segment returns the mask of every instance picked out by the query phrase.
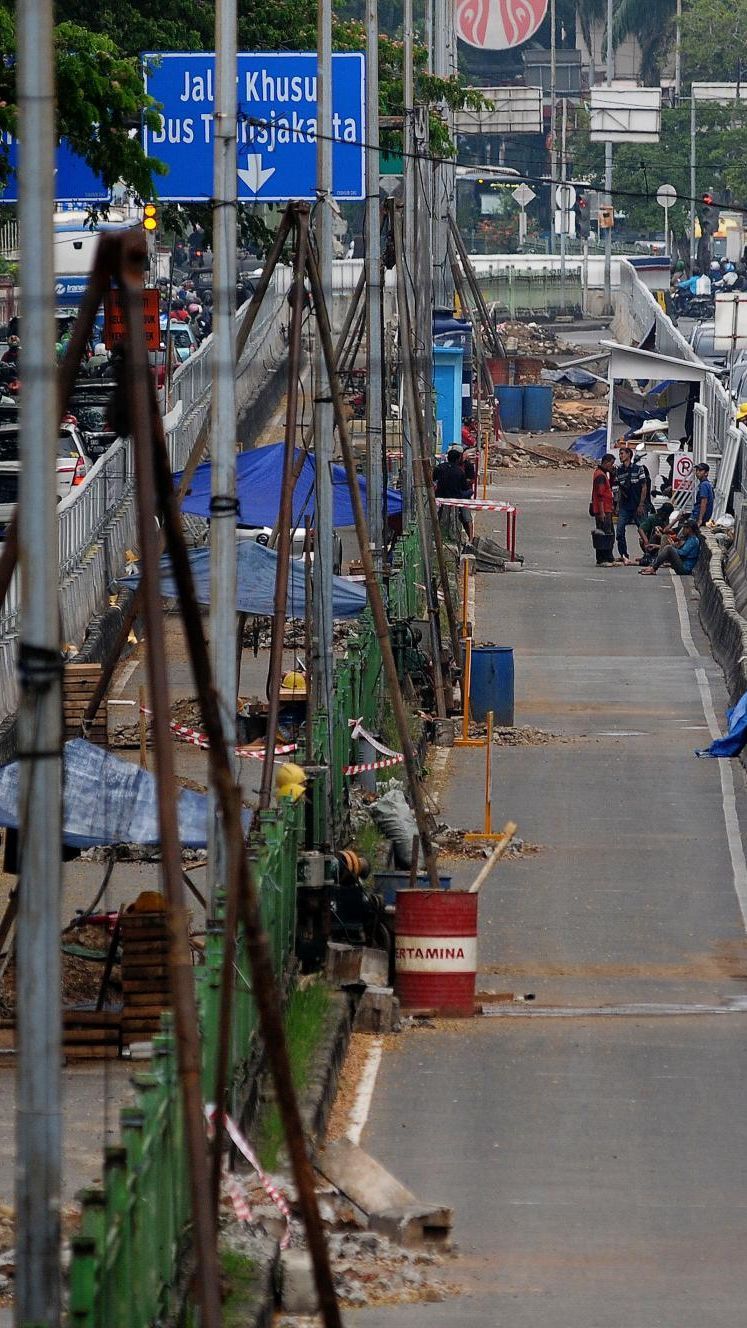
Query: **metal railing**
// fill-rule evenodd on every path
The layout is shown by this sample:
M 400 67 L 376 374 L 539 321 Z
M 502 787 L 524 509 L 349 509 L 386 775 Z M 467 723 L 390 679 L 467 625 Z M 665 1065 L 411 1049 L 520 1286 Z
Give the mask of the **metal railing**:
M 654 347 L 657 352 L 693 363 L 700 364 L 699 358 L 686 339 L 665 312 L 629 262 L 622 260 L 620 264 L 620 284 L 616 299 L 626 301 L 626 313 L 636 338 L 641 342 L 654 328 Z M 736 428 L 735 407 L 726 389 L 715 374 L 709 373 L 704 380 L 701 396 L 701 403 L 707 411 L 707 456 L 715 471 L 726 449 L 730 432 Z M 747 430 L 740 429 L 743 454 L 747 441 Z
M 137 537 L 131 445 L 129 439 L 119 439 L 59 506 L 60 603 L 64 645 L 81 648 L 91 619 L 104 607 L 112 582 L 123 573 L 125 553 Z M 171 408 L 164 422 L 171 466 L 175 471 L 183 468 L 210 410 L 213 361 L 213 340 L 211 336 L 174 372 Z M 279 268 L 237 368 L 238 397 L 248 403 L 263 385 L 270 369 L 277 366 L 285 353 L 285 320 L 288 308 L 284 296 L 284 270 Z M 0 722 L 16 709 L 15 648 L 19 630 L 20 572 L 15 571 L 0 617 Z M 237 321 L 244 315 L 238 310 Z

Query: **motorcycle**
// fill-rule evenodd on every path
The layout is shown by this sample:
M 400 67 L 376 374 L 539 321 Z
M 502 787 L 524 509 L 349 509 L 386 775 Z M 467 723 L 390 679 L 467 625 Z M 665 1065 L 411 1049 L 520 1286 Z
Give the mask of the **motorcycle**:
M 686 317 L 701 320 L 713 318 L 715 313 L 715 305 L 712 282 L 709 277 L 694 276 L 678 282 L 673 297 L 673 310 L 675 317 Z

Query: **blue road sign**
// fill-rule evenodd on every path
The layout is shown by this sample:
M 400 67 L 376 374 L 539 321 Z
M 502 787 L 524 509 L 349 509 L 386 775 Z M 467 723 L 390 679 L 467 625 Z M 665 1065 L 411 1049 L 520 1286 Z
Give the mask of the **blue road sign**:
M 317 54 L 293 52 L 239 54 L 237 68 L 238 112 L 237 136 L 238 196 L 241 201 L 277 202 L 315 198 L 317 110 Z M 198 201 L 212 197 L 213 153 L 214 54 L 164 53 L 144 55 L 146 90 L 160 104 L 161 130 L 144 130 L 144 149 L 167 166 L 169 175 L 153 177 L 161 200 Z M 333 121 L 333 192 L 336 198 L 357 199 L 364 198 L 365 89 L 364 78 L 365 57 L 360 53 L 333 54 L 332 97 Z
M 55 201 L 60 202 L 78 202 L 85 206 L 91 203 L 110 200 L 110 191 L 86 162 L 63 140 L 57 148 L 55 167 Z M 13 136 L 3 132 L 0 136 L 0 144 L 7 153 L 10 171 L 5 188 L 0 187 L 0 203 L 16 203 L 18 199 L 18 182 L 16 172 L 18 163 L 19 143 Z

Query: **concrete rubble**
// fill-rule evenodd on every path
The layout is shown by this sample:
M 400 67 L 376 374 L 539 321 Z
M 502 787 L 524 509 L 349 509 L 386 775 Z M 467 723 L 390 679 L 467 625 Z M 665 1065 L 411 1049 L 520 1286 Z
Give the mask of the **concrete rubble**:
M 343 1308 L 362 1308 L 369 1305 L 443 1301 L 456 1290 L 444 1276 L 453 1249 L 448 1239 L 448 1227 L 438 1229 L 441 1237 L 435 1245 L 426 1226 L 426 1240 L 406 1247 L 399 1242 L 400 1231 L 407 1237 L 411 1236 L 403 1209 L 398 1226 L 393 1213 L 390 1232 L 369 1229 L 369 1216 L 338 1189 L 320 1176 L 317 1195 L 328 1244 L 336 1289 Z M 316 1325 L 317 1300 L 312 1267 L 292 1183 L 281 1177 L 272 1177 L 273 1182 L 283 1189 L 292 1211 L 288 1247 L 277 1256 L 277 1245 L 285 1229 L 284 1221 L 262 1190 L 248 1182 L 246 1190 L 253 1217 L 253 1225 L 238 1222 L 225 1206 L 220 1239 L 226 1246 L 253 1259 L 259 1266 L 275 1261 L 277 1292 L 284 1316 L 279 1321 L 295 1328 Z M 448 1218 L 449 1227 L 452 1218 L 449 1210 L 426 1210 Z M 391 1185 L 399 1184 L 390 1176 Z

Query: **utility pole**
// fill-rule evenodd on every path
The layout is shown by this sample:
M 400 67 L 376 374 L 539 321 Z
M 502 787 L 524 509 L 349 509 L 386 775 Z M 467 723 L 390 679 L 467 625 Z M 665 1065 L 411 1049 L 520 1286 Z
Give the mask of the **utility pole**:
M 453 290 L 447 258 L 447 244 L 451 165 L 440 160 L 433 167 L 434 197 L 432 238 L 432 261 L 435 308 L 449 308 L 453 306 Z M 434 0 L 434 44 L 433 71 L 436 78 L 447 79 L 452 73 L 450 62 L 452 42 L 448 38 L 453 25 L 451 0 Z M 448 127 L 453 118 L 444 103 L 440 111 Z
M 682 10 L 682 0 L 677 0 L 676 7 L 675 57 L 675 104 L 679 105 L 681 94 L 681 42 Z
M 55 1328 L 60 1324 L 61 1051 L 60 920 L 61 881 L 62 667 L 59 624 L 57 499 L 55 467 L 48 443 L 57 426 L 57 388 L 55 364 L 53 238 L 55 121 L 52 0 L 28 0 L 17 6 L 17 66 L 20 128 L 25 146 L 20 161 L 20 219 L 24 334 L 24 385 L 20 417 L 21 469 L 19 491 L 19 563 L 21 582 L 21 634 L 18 663 L 19 684 L 18 747 L 20 760 L 19 833 L 21 859 L 16 956 L 17 1024 L 18 1028 L 16 1205 L 17 1231 L 16 1288 L 16 1324 Z
M 691 83 L 690 124 L 690 275 L 694 273 L 697 254 L 697 242 L 695 233 L 696 213 L 696 132 L 697 127 L 696 118 L 696 102 L 695 85 Z
M 560 266 L 561 306 L 565 312 L 566 273 L 566 263 L 568 228 L 570 224 L 570 208 L 568 204 L 568 194 L 566 190 L 567 170 L 567 99 L 564 95 L 562 102 L 561 159 L 561 206 L 560 211 L 561 223 L 560 246 Z
M 366 123 L 368 146 L 365 156 L 366 166 L 366 243 L 365 247 L 367 376 L 366 387 L 367 477 L 367 515 L 375 566 L 378 573 L 382 567 L 384 543 L 383 444 L 382 321 L 381 223 L 380 208 L 378 33 L 377 0 L 367 0 L 366 13 Z
M 216 0 L 215 17 L 216 83 L 214 125 L 213 241 L 214 273 L 211 471 L 210 540 L 211 596 L 209 618 L 210 657 L 230 761 L 235 764 L 236 712 L 238 677 L 236 638 L 236 458 L 235 325 L 237 190 L 236 136 L 237 114 L 237 31 L 236 0 Z M 207 918 L 215 918 L 219 894 L 226 885 L 228 856 L 215 793 L 211 789 L 208 831 Z
M 404 125 L 403 146 L 404 250 L 411 264 L 415 253 L 415 199 L 417 180 L 415 156 L 414 112 L 414 45 L 413 0 L 404 0 L 403 33 L 403 81 Z M 403 528 L 407 528 L 413 517 L 413 448 L 412 437 L 414 424 L 409 420 L 405 406 L 401 414 L 403 475 L 402 480 L 403 510 Z M 431 0 L 426 0 L 427 10 Z
M 604 314 L 612 314 L 611 287 L 612 239 L 613 226 L 608 226 L 605 232 L 604 275 Z M 614 76 L 613 13 L 613 0 L 607 0 L 607 32 L 606 77 L 607 86 L 611 86 Z M 612 192 L 612 142 L 608 140 L 605 144 L 605 201 L 608 206 L 613 207 Z
M 431 218 L 433 214 L 433 198 L 431 188 L 432 175 L 428 168 L 428 114 L 426 106 L 418 105 L 415 110 L 415 148 L 418 168 L 417 179 L 415 267 L 416 304 L 415 325 L 416 371 L 423 404 L 423 422 L 425 445 L 431 456 L 435 450 L 436 434 L 433 410 L 433 350 L 434 264 L 431 247 Z M 412 447 L 416 459 L 418 454 L 415 421 L 410 421 Z M 402 323 L 400 319 L 400 340 L 402 336 Z M 448 228 L 448 213 L 445 222 Z
M 314 656 L 312 675 L 315 712 L 322 708 L 328 717 L 324 759 L 329 768 L 332 756 L 331 723 L 333 696 L 332 615 L 332 587 L 334 534 L 331 472 L 334 420 L 330 385 L 318 328 L 314 355 L 315 543 L 313 570 Z M 315 228 L 320 280 L 327 308 L 332 310 L 332 67 L 331 0 L 318 0 L 317 13 L 317 109 L 317 140 Z M 331 774 L 327 769 L 325 802 L 327 825 L 324 837 L 328 842 L 332 831 Z
M 549 251 L 552 255 L 554 251 L 554 226 L 555 192 L 558 177 L 556 135 L 557 126 L 556 119 L 556 96 L 557 78 L 556 55 L 556 0 L 550 0 L 550 133 L 551 155 L 550 217 L 549 238 Z

